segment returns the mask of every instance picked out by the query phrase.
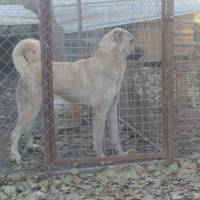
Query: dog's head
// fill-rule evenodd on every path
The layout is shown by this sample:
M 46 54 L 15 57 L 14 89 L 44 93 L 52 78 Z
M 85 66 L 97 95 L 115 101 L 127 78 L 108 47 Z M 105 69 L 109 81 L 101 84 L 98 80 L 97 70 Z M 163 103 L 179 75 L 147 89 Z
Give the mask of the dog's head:
M 104 36 L 101 41 L 99 45 L 99 48 L 103 48 L 105 50 L 110 51 L 113 49 L 117 49 L 122 55 L 126 56 L 130 53 L 132 53 L 133 49 L 133 35 L 129 32 L 123 29 L 119 28 L 116 28 L 114 29 L 105 35 Z

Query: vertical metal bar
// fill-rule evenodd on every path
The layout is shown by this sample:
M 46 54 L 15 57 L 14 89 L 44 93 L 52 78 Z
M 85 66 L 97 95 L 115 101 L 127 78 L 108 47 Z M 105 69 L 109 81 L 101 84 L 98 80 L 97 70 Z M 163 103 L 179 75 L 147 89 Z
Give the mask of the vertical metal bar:
M 169 20 L 168 29 L 168 38 L 167 36 L 168 42 L 167 50 L 168 56 L 168 76 L 167 74 L 168 80 L 168 117 L 169 135 L 169 139 L 168 146 L 169 144 L 168 153 L 168 158 L 170 161 L 174 161 L 176 152 L 175 147 L 175 134 L 177 129 L 176 126 L 176 119 L 175 114 L 176 116 L 175 107 L 175 84 L 176 74 L 175 65 L 174 48 L 174 0 L 168 0 L 168 7 L 167 5 L 168 11 L 168 16 Z
M 51 0 L 43 0 L 39 2 L 40 12 L 40 30 L 41 52 L 41 59 L 42 65 L 41 69 L 42 77 L 42 95 L 43 99 L 42 103 L 43 119 L 45 146 L 45 150 L 47 163 L 52 163 L 55 159 L 55 133 L 54 120 L 53 99 L 53 81 L 52 60 L 52 21 L 51 4 Z
M 79 48 L 79 53 L 81 58 L 84 53 L 83 48 L 84 47 L 83 40 L 83 31 L 82 16 L 82 0 L 77 0 L 77 9 L 78 25 L 78 32 Z
M 173 43 L 173 30 L 174 8 L 174 0 L 162 0 L 162 100 L 163 124 L 164 146 L 164 150 L 167 154 L 168 159 L 170 160 L 174 160 L 175 156 L 175 129 L 176 131 L 175 124 L 175 104 L 174 100 L 175 94 L 175 71 L 174 66 Z
M 81 0 L 77 0 L 77 9 L 78 23 L 78 28 L 79 32 L 81 32 L 83 28 L 82 25 L 82 5 L 81 7 L 82 1 Z
M 161 22 L 162 30 L 162 63 L 161 67 L 162 87 L 162 95 L 161 99 L 162 103 L 162 115 L 163 119 L 162 121 L 163 139 L 163 149 L 166 154 L 168 151 L 168 111 L 167 104 L 168 100 L 167 91 L 167 50 L 167 35 L 166 16 L 166 0 L 162 0 L 162 18 Z

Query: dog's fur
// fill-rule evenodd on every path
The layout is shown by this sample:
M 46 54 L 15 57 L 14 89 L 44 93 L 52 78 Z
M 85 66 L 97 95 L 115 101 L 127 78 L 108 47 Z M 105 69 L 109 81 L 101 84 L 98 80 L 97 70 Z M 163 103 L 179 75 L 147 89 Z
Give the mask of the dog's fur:
M 110 109 L 112 117 L 110 127 L 111 135 L 114 146 L 117 152 L 121 154 L 123 153 L 120 143 L 117 119 L 117 100 L 125 70 L 127 65 L 126 60 L 128 54 L 132 52 L 133 44 L 133 35 L 124 29 L 116 28 L 105 35 L 100 42 L 96 52 L 94 56 L 88 59 L 83 59 L 76 62 L 53 62 L 53 76 L 54 94 L 58 96 L 64 96 L 66 95 L 73 96 L 73 99 L 82 104 L 89 101 L 94 111 L 93 124 L 93 132 L 94 146 L 98 157 L 104 156 L 103 149 L 103 140 L 105 125 L 105 121 L 108 110 Z M 42 101 L 41 80 L 41 69 L 40 46 L 39 40 L 31 39 L 24 39 L 17 44 L 13 51 L 13 61 L 17 70 L 21 76 L 17 88 L 18 119 L 17 124 L 11 134 L 11 149 L 10 156 L 11 160 L 20 163 L 21 158 L 18 152 L 18 141 L 20 138 L 22 133 L 27 133 L 27 147 L 32 148 L 38 147 L 33 142 L 32 134 L 30 133 L 32 125 L 40 109 Z

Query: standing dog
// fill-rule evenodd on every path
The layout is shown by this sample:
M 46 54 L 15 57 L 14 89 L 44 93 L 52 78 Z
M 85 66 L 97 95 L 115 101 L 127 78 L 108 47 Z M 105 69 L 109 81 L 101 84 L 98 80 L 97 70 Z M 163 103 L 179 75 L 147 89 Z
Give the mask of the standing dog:
M 110 108 L 111 114 L 111 121 L 110 128 L 112 140 L 115 148 L 119 155 L 123 153 L 120 143 L 118 128 L 117 113 L 117 101 L 122 81 L 127 64 L 127 55 L 132 52 L 133 46 L 133 35 L 124 29 L 116 28 L 105 35 L 101 40 L 94 56 L 88 59 L 83 59 L 76 62 L 53 62 L 53 76 L 54 94 L 60 96 L 69 95 L 82 104 L 89 101 L 94 111 L 93 124 L 93 133 L 94 147 L 98 157 L 103 157 L 103 140 L 106 116 Z M 27 133 L 27 148 L 34 148 L 38 147 L 33 142 L 33 138 L 31 132 L 31 128 L 36 117 L 40 109 L 42 101 L 41 76 L 41 68 L 40 45 L 39 41 L 32 39 L 24 39 L 17 44 L 13 51 L 12 57 L 17 71 L 18 71 L 21 76 L 17 88 L 17 93 L 18 117 L 17 124 L 11 134 L 11 149 L 10 156 L 11 160 L 20 163 L 21 158 L 18 152 L 18 141 L 23 133 Z

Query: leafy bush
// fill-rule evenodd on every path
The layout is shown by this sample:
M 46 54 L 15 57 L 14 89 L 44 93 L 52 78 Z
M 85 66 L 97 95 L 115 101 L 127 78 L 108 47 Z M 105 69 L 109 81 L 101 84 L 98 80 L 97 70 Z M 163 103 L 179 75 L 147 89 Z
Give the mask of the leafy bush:
M 8 4 L 16 4 L 18 2 L 15 0 L 0 0 L 0 5 L 3 4 L 1 5 Z
M 23 35 L 27 35 L 38 34 L 38 30 L 37 25 L 17 25 L 13 26 L 9 25 L 4 25 L 6 26 L 0 26 L 0 36 L 8 36 Z

